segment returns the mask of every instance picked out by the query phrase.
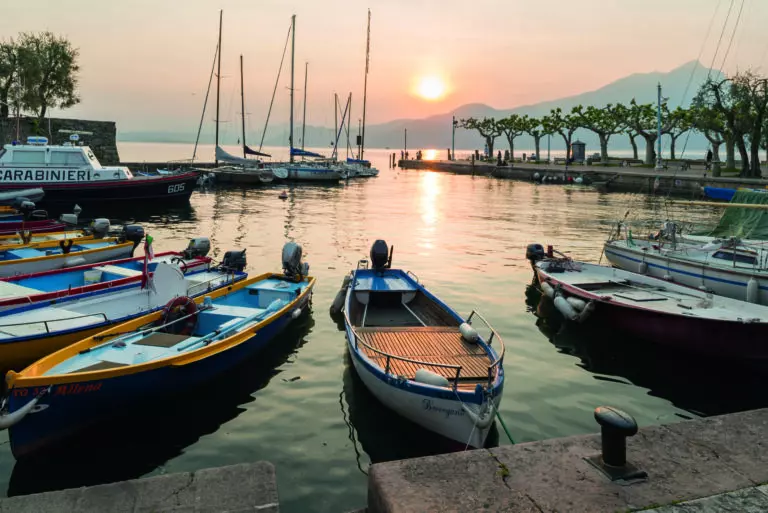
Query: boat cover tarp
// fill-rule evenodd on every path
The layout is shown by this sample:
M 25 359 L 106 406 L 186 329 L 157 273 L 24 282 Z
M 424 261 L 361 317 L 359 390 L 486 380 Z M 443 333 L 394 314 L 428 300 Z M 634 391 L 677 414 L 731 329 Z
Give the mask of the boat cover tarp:
M 728 188 L 716 187 L 704 186 L 704 195 L 710 199 L 730 201 L 737 190 L 733 188 Z
M 360 164 L 365 166 L 370 167 L 370 161 L 363 159 L 356 159 L 348 157 L 346 160 L 347 163 L 354 164 Z
M 323 158 L 323 156 L 317 153 L 312 152 L 296 148 L 291 148 L 290 152 L 292 156 L 312 157 L 317 158 Z
M 246 166 L 251 166 L 255 167 L 259 165 L 259 162 L 255 160 L 251 160 L 244 158 L 237 157 L 228 153 L 219 146 L 217 146 L 215 150 L 215 155 L 217 160 L 229 163 L 241 165 Z
M 250 155 L 266 157 L 271 157 L 271 155 L 254 150 L 244 144 L 244 150 L 245 154 Z
M 726 208 L 717 226 L 708 235 L 716 237 L 735 237 L 743 239 L 768 240 L 768 210 L 760 209 L 734 208 Z M 753 204 L 768 205 L 768 194 L 761 192 L 755 192 L 737 189 L 730 203 L 741 204 Z

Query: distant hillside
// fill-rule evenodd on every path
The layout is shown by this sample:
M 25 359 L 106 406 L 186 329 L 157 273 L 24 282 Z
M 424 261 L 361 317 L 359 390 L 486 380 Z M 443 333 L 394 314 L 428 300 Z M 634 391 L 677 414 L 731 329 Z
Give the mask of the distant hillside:
M 657 84 L 662 83 L 664 97 L 669 98 L 668 103 L 671 108 L 679 106 L 693 70 L 694 78 L 684 100 L 687 106 L 707 76 L 708 69 L 695 60 L 668 72 L 637 73 L 620 79 L 598 89 L 573 96 L 510 109 L 495 109 L 483 104 L 469 104 L 458 107 L 455 111 L 422 119 L 396 120 L 382 124 L 370 126 L 366 129 L 369 146 L 402 148 L 404 128 L 408 128 L 408 146 L 412 148 L 446 148 L 450 146 L 451 128 L 451 119 L 454 114 L 458 119 L 470 117 L 505 117 L 513 113 L 530 115 L 539 118 L 558 106 L 567 112 L 577 105 L 592 105 L 598 107 L 610 103 L 627 103 L 633 98 L 642 103 L 656 103 Z M 466 149 L 483 148 L 485 142 L 473 131 L 456 129 L 456 147 Z M 598 140 L 590 131 L 578 130 L 576 137 L 587 143 L 588 147 L 597 149 Z M 533 141 L 530 137 L 524 136 L 516 140 L 516 148 L 533 149 Z M 706 147 L 706 140 L 698 134 L 690 138 L 689 147 Z M 613 137 L 612 147 L 630 148 L 627 137 Z M 553 148 L 561 149 L 563 145 L 560 137 L 552 138 Z M 498 141 L 505 143 L 498 147 L 504 150 L 507 141 L 502 138 Z M 721 75 L 715 70 L 712 75 L 716 78 Z
M 508 109 L 498 109 L 479 103 L 462 105 L 451 112 L 421 119 L 400 119 L 377 125 L 369 125 L 366 129 L 366 145 L 370 147 L 400 149 L 403 145 L 404 129 L 408 129 L 408 148 L 448 148 L 451 142 L 451 120 L 454 115 L 459 119 L 470 117 L 505 117 L 513 113 L 530 115 L 536 117 L 543 116 L 556 106 L 566 111 L 577 105 L 603 106 L 608 103 L 627 103 L 633 98 L 642 103 L 656 103 L 656 85 L 661 83 L 670 108 L 680 105 L 693 70 L 694 78 L 683 101 L 687 105 L 705 79 L 709 70 L 697 61 L 692 61 L 669 72 L 638 73 L 619 79 L 596 90 L 569 97 Z M 194 142 L 197 132 L 120 132 L 117 138 L 121 141 L 166 142 Z M 306 147 L 330 147 L 334 137 L 333 128 L 307 126 Z M 461 149 L 483 149 L 484 141 L 473 131 L 456 129 L 456 148 Z M 270 146 L 287 146 L 289 128 L 286 124 L 272 126 L 263 144 Z M 575 137 L 587 143 L 587 152 L 595 151 L 599 148 L 597 138 L 589 131 L 579 130 Z M 706 140 L 697 133 L 690 137 L 688 148 L 701 149 L 707 146 Z M 534 148 L 531 137 L 524 136 L 516 139 L 516 148 L 525 151 Z M 624 149 L 630 147 L 628 140 L 625 136 L 614 136 L 611 141 L 611 147 Z M 213 129 L 208 126 L 201 136 L 201 142 L 210 143 L 213 139 Z M 248 134 L 249 144 L 257 146 L 262 134 Z M 552 149 L 563 149 L 562 139 L 558 136 L 552 138 Z M 221 143 L 234 145 L 239 139 L 235 136 L 229 136 Z M 502 137 L 497 142 L 498 148 L 504 150 L 507 141 Z M 344 147 L 346 138 L 344 136 L 338 145 Z M 720 76 L 719 72 L 713 70 L 712 75 L 716 78 Z M 354 146 L 355 128 L 350 140 Z M 296 146 L 301 145 L 297 135 Z

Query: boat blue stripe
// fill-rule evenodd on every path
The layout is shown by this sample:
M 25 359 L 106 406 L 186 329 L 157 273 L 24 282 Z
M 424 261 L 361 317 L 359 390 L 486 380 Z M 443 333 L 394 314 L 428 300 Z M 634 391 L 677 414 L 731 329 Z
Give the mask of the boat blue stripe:
M 645 262 L 649 267 L 653 267 L 689 276 L 732 285 L 746 287 L 748 283 L 719 278 L 686 271 L 677 268 L 673 268 L 666 266 L 645 261 Z M 643 260 L 635 258 L 606 249 L 606 254 L 610 254 L 620 258 L 639 263 L 643 263 Z M 760 286 L 759 289 L 768 291 L 768 287 Z

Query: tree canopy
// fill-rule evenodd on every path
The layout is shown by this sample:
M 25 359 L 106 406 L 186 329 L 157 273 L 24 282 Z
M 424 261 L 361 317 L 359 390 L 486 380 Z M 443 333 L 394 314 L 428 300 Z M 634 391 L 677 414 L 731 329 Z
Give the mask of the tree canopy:
M 80 101 L 77 91 L 79 66 L 77 62 L 80 53 L 66 38 L 57 36 L 49 31 L 40 33 L 21 33 L 18 38 L 0 42 L 0 110 L 0 118 L 8 118 L 10 105 L 33 113 L 40 118 L 44 118 L 49 108 L 69 108 Z

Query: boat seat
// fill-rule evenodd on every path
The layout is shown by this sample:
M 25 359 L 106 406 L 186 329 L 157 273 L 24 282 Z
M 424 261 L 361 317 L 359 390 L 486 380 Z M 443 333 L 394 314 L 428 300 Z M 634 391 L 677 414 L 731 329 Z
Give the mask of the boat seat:
M 185 335 L 179 335 L 168 333 L 156 332 L 144 337 L 138 341 L 133 343 L 133 345 L 153 346 L 155 347 L 170 348 L 183 341 L 188 339 L 189 337 Z
M 107 273 L 110 273 L 125 277 L 132 277 L 139 276 L 143 273 L 140 271 L 131 269 L 124 267 L 113 265 L 104 265 L 102 266 L 94 267 L 93 270 L 100 270 Z
M 246 307 L 223 305 L 217 305 L 212 309 L 203 311 L 198 316 L 197 326 L 194 333 L 207 334 L 220 328 L 227 323 L 233 320 L 239 320 L 259 313 L 265 310 L 251 307 Z
M 39 289 L 32 288 L 23 286 L 13 282 L 0 281 L 0 298 L 8 298 L 33 295 L 42 293 Z
M 41 257 L 46 255 L 46 249 L 24 248 L 18 248 L 20 249 L 8 250 L 7 253 L 11 259 L 20 259 Z M 62 252 L 57 248 L 48 248 L 58 254 L 58 253 Z
M 126 364 L 108 361 L 102 361 L 95 364 L 85 367 L 73 370 L 69 373 L 82 372 L 87 372 L 92 371 L 112 369 L 126 366 Z

